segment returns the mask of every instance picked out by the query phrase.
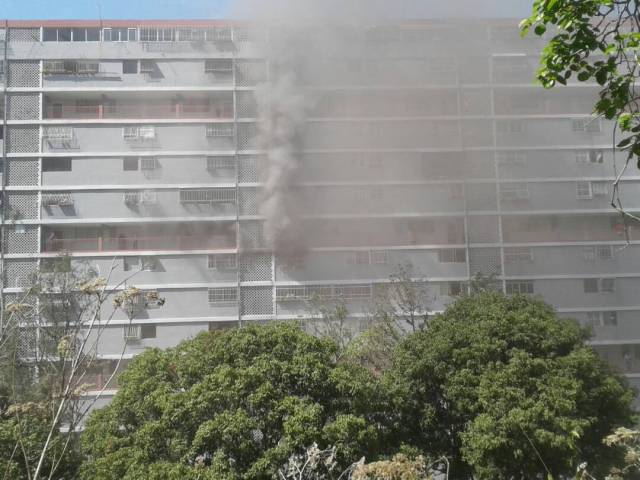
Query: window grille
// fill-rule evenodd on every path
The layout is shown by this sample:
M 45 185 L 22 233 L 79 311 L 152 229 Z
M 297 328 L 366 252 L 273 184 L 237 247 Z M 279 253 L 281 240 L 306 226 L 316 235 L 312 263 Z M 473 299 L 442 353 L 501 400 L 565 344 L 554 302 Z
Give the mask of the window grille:
M 52 74 L 62 74 L 67 73 L 65 66 L 65 62 L 57 60 L 47 60 L 43 62 L 43 74 L 47 75 Z
M 572 119 L 572 130 L 575 132 L 598 133 L 602 132 L 602 121 L 598 118 L 585 118 L 581 119 Z
M 354 264 L 359 265 L 366 264 L 370 264 L 370 260 L 369 253 L 368 251 L 357 251 L 355 252 L 354 253 Z
M 457 281 L 453 281 L 451 282 L 447 282 L 440 284 L 440 295 L 447 296 L 456 296 L 462 294 L 464 286 L 463 282 Z
M 225 169 L 235 169 L 236 162 L 235 157 L 229 156 L 210 156 L 206 158 L 207 164 L 207 170 L 209 171 Z
M 218 254 L 214 255 L 208 255 L 208 268 L 220 271 L 232 271 L 237 270 L 237 258 L 236 254 Z
M 276 301 L 298 301 L 308 299 L 306 289 L 304 286 L 295 286 L 293 287 L 277 287 L 276 294 Z
M 466 249 L 439 249 L 438 252 L 438 261 L 441 263 L 466 263 Z
M 205 40 L 205 29 L 197 28 L 179 28 L 177 34 L 177 41 L 201 42 Z
M 208 28 L 206 31 L 206 40 L 211 42 L 215 42 L 232 41 L 232 28 L 219 27 L 217 28 Z
M 236 190 L 233 188 L 216 188 L 214 189 L 180 190 L 180 203 L 187 204 L 200 204 L 223 203 L 235 203 L 236 197 Z
M 370 285 L 350 285 L 346 286 L 334 286 L 334 296 L 340 298 L 347 300 L 351 300 L 367 298 L 371 297 L 372 290 Z
M 150 140 L 155 139 L 155 127 L 151 126 L 124 126 L 123 129 L 123 138 L 126 140 Z
M 126 271 L 138 270 L 140 265 L 140 261 L 139 257 L 124 257 L 123 260 L 123 270 Z
M 497 156 L 497 160 L 500 165 L 510 166 L 511 165 L 522 165 L 526 164 L 526 153 L 522 152 L 499 152 L 495 155 Z
M 52 206 L 56 205 L 61 206 L 69 206 L 74 204 L 72 195 L 69 193 L 43 193 L 42 196 L 41 202 L 43 206 Z
M 596 257 L 596 248 L 593 246 L 587 246 L 583 247 L 583 257 L 585 261 L 589 261 L 591 262 L 595 261 Z
M 140 169 L 144 171 L 155 170 L 158 168 L 158 161 L 156 157 L 140 157 Z
M 143 73 L 153 73 L 155 70 L 155 61 L 151 60 L 141 60 L 140 63 L 140 72 Z
M 82 61 L 77 63 L 77 74 L 95 74 L 99 73 L 100 66 L 99 62 L 92 62 Z
M 533 281 L 508 281 L 506 284 L 506 293 L 510 295 L 517 294 L 534 294 L 534 288 Z
M 233 70 L 233 59 L 205 59 L 205 73 L 231 73 Z
M 592 186 L 591 182 L 586 181 L 580 181 L 576 183 L 576 199 L 583 200 L 590 199 L 593 197 Z
M 237 300 L 237 287 L 220 287 L 218 288 L 212 288 L 208 289 L 208 298 L 209 304 L 213 305 L 218 304 L 235 303 Z
M 611 326 L 617 326 L 617 311 L 605 311 L 603 312 L 597 311 L 595 312 L 587 312 L 587 325 L 592 327 Z
M 50 140 L 73 140 L 73 128 L 69 127 L 46 127 L 43 131 L 43 138 Z
M 234 126 L 231 124 L 214 124 L 206 126 L 206 137 L 234 137 Z
M 388 252 L 385 250 L 371 250 L 370 253 L 370 263 L 373 264 L 377 264 L 379 265 L 388 263 Z
M 125 325 L 123 329 L 123 338 L 126 340 L 137 340 L 141 339 L 141 325 Z
M 525 123 L 521 120 L 501 120 L 496 122 L 496 132 L 503 134 L 509 134 L 524 133 L 525 129 Z
M 582 164 L 603 164 L 603 152 L 600 150 L 589 150 L 587 151 L 578 151 L 574 153 L 575 159 L 577 163 Z
M 502 200 L 528 200 L 530 196 L 529 188 L 527 183 L 505 183 L 500 185 L 500 194 Z
M 604 260 L 612 260 L 614 256 L 613 251 L 613 247 L 609 245 L 601 245 L 596 247 L 597 251 L 597 255 L 599 259 Z
M 171 28 L 140 28 L 140 42 L 170 42 L 175 41 L 175 30 Z
M 605 181 L 598 181 L 594 182 L 591 182 L 591 185 L 593 196 L 607 196 L 609 193 L 609 183 Z
M 533 253 L 531 248 L 525 247 L 514 247 L 510 248 L 505 248 L 504 253 L 506 263 L 533 262 Z

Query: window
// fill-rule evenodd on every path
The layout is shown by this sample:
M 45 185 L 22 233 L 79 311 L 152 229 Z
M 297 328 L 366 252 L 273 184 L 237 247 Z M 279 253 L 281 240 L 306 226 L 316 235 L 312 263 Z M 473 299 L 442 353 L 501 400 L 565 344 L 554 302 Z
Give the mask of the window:
M 334 286 L 334 297 L 341 298 L 347 300 L 352 300 L 366 298 L 370 298 L 371 296 L 372 290 L 370 285 L 348 285 L 344 286 Z
M 208 268 L 221 271 L 232 271 L 237 270 L 237 258 L 236 254 L 218 254 L 214 255 L 208 255 Z
M 210 156 L 206 158 L 207 164 L 207 170 L 209 171 L 225 169 L 235 169 L 236 162 L 235 157 L 231 156 Z
M 50 140 L 68 141 L 73 140 L 73 136 L 74 132 L 72 127 L 46 127 L 43 132 L 43 138 Z
M 379 265 L 388 263 L 388 252 L 385 250 L 372 250 L 368 251 L 357 251 L 351 252 L 348 258 L 348 263 L 358 265 Z
M 60 60 L 44 60 L 43 63 L 43 75 L 56 74 L 60 74 L 69 73 L 66 68 L 65 62 Z
M 57 40 L 57 28 L 44 28 L 43 31 L 43 41 L 48 42 L 56 42 Z
M 140 28 L 140 41 L 145 42 L 170 42 L 175 40 L 175 30 L 170 28 Z
M 600 150 L 589 150 L 587 151 L 578 151 L 574 153 L 575 159 L 577 163 L 582 164 L 603 164 L 603 152 Z
M 385 250 L 371 250 L 370 252 L 370 256 L 371 264 L 387 264 L 388 262 L 388 252 Z
M 140 260 L 139 257 L 124 257 L 123 260 L 123 270 L 126 271 L 135 271 L 139 269 Z
M 529 294 L 534 294 L 534 288 L 533 281 L 506 281 L 506 293 L 510 295 L 516 294 L 520 294 L 524 295 Z
M 617 311 L 597 311 L 595 312 L 586 312 L 587 321 L 585 325 L 593 327 L 612 326 L 617 326 Z
M 71 257 L 62 257 L 64 258 L 42 259 L 41 258 L 40 271 L 44 273 L 61 272 L 71 272 L 72 268 L 71 261 Z
M 500 185 L 500 191 L 501 199 L 506 201 L 513 200 L 528 200 L 530 197 L 528 185 L 527 183 L 505 183 Z
M 123 128 L 123 138 L 128 141 L 135 140 L 150 140 L 155 139 L 155 127 L 151 126 L 127 126 Z
M 596 248 L 593 246 L 587 246 L 583 247 L 583 257 L 585 261 L 589 261 L 591 262 L 595 261 L 596 257 Z
M 72 171 L 72 161 L 71 157 L 46 157 L 42 159 L 42 172 L 53 172 Z
M 154 272 L 160 270 L 160 263 L 158 259 L 154 257 L 140 257 L 140 270 Z
M 444 296 L 457 296 L 462 294 L 464 286 L 463 282 L 457 281 L 453 281 L 451 282 L 447 282 L 440 284 L 440 294 Z
M 615 290 L 615 279 L 611 278 L 601 279 L 601 289 L 602 293 L 613 293 Z
M 127 157 L 123 158 L 123 171 L 137 171 L 138 169 L 138 157 Z
M 586 118 L 584 119 L 576 119 L 572 120 L 572 131 L 577 132 L 598 133 L 602 131 L 602 124 L 600 118 Z
M 597 253 L 598 258 L 602 260 L 612 260 L 614 255 L 613 254 L 613 247 L 609 245 L 603 245 L 596 247 Z
M 496 157 L 499 165 L 509 166 L 522 165 L 526 164 L 526 153 L 522 152 L 497 152 Z
M 576 198 L 579 200 L 584 200 L 591 199 L 593 195 L 591 186 L 591 182 L 580 181 L 576 183 Z
M 156 66 L 156 65 L 155 61 L 151 60 L 141 60 L 140 63 L 140 72 L 143 73 L 151 73 L 155 72 Z
M 208 300 L 210 305 L 233 303 L 237 301 L 237 287 L 222 287 L 220 288 L 212 288 L 208 289 Z
M 466 249 L 439 249 L 438 252 L 438 261 L 441 263 L 466 263 Z
M 307 298 L 306 288 L 303 286 L 296 286 L 292 287 L 277 287 L 276 292 L 276 301 L 298 301 L 303 300 Z
M 508 134 L 523 133 L 525 130 L 525 123 L 521 120 L 500 120 L 496 122 L 496 132 L 500 134 Z
M 180 203 L 185 204 L 200 204 L 223 203 L 234 203 L 236 198 L 236 193 L 235 188 L 215 188 L 213 189 L 204 189 L 180 190 Z
M 103 41 L 108 42 L 125 42 L 129 41 L 132 42 L 137 40 L 137 28 L 103 28 Z
M 607 196 L 609 193 L 609 183 L 605 181 L 594 181 L 596 182 L 591 182 L 591 185 L 593 196 Z
M 206 126 L 206 137 L 234 137 L 234 126 L 231 124 L 215 124 Z
M 584 279 L 583 282 L 583 287 L 584 293 L 597 293 L 599 290 L 599 284 L 598 279 Z
M 449 198 L 452 199 L 463 199 L 464 197 L 464 185 L 462 184 L 451 184 L 449 187 Z
M 123 74 L 137 74 L 138 72 L 138 61 L 136 60 L 123 60 Z
M 587 293 L 613 293 L 615 290 L 615 278 L 606 278 L 604 279 L 584 279 L 583 282 L 584 292 Z
M 141 325 L 125 325 L 123 328 L 123 338 L 126 340 L 139 340 L 141 337 Z
M 58 42 L 70 42 L 72 38 L 71 28 L 58 28 Z
M 156 325 L 152 325 L 144 324 L 140 326 L 140 338 L 144 339 L 155 338 L 156 338 Z
M 100 65 L 99 62 L 79 61 L 76 66 L 76 70 L 78 74 L 98 74 Z M 93 102 L 90 103 L 94 104 Z
M 231 73 L 233 70 L 233 59 L 205 59 L 205 73 Z
M 505 248 L 504 253 L 505 261 L 506 263 L 533 262 L 533 254 L 531 248 L 527 247 L 512 247 L 510 248 Z

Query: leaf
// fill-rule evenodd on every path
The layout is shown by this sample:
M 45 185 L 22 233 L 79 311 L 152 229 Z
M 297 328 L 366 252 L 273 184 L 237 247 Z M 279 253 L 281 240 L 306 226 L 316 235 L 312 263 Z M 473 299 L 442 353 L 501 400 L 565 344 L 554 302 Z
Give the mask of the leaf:
M 536 26 L 534 30 L 535 34 L 541 36 L 546 32 L 546 26 L 542 24 L 540 24 Z
M 595 77 L 597 82 L 601 86 L 605 84 L 608 78 L 608 71 L 605 69 L 601 69 L 596 72 L 596 73 Z

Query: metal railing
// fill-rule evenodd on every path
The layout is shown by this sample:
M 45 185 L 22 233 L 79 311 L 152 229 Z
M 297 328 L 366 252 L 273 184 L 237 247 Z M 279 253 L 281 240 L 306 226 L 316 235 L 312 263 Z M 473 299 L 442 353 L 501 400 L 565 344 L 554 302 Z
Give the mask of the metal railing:
M 88 252 L 136 251 L 153 250 L 201 250 L 224 249 L 234 249 L 236 244 L 235 238 L 228 235 L 214 235 L 182 236 L 131 236 L 95 237 L 68 239 L 48 238 L 44 243 L 43 252 Z

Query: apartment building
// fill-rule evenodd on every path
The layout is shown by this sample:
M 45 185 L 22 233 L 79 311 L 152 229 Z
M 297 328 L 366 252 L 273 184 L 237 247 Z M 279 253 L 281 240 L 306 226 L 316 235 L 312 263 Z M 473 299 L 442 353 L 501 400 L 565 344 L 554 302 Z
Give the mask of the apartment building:
M 127 360 L 149 346 L 168 347 L 203 330 L 233 327 L 244 323 L 304 316 L 311 296 L 344 299 L 355 319 L 368 307 L 378 285 L 384 285 L 399 264 L 410 263 L 428 282 L 435 311 L 443 308 L 478 273 L 496 273 L 505 292 L 541 295 L 562 313 L 594 328 L 594 346 L 640 386 L 640 248 L 636 226 L 626 226 L 610 206 L 614 168 L 612 125 L 589 115 L 598 86 L 577 83 L 547 92 L 532 83 L 541 41 L 520 39 L 514 21 L 430 22 L 365 28 L 353 34 L 342 54 L 307 60 L 298 79 L 313 100 L 302 137 L 296 184 L 290 188 L 306 238 L 305 253 L 292 261 L 275 256 L 264 233 L 260 191 L 267 164 L 260 140 L 255 89 L 272 75 L 263 36 L 232 22 L 198 21 L 9 21 L 2 32 L 2 87 L 4 98 L 2 133 L 3 295 L 14 299 L 27 285 L 30 274 L 64 252 L 116 285 L 124 280 L 167 300 L 161 308 L 144 308 L 132 322 L 119 311 L 104 334 L 97 352 L 102 362 L 93 377 L 97 389 L 110 374 L 123 347 Z M 640 198 L 640 175 L 632 168 L 624 176 L 620 189 L 627 209 L 637 209 Z

